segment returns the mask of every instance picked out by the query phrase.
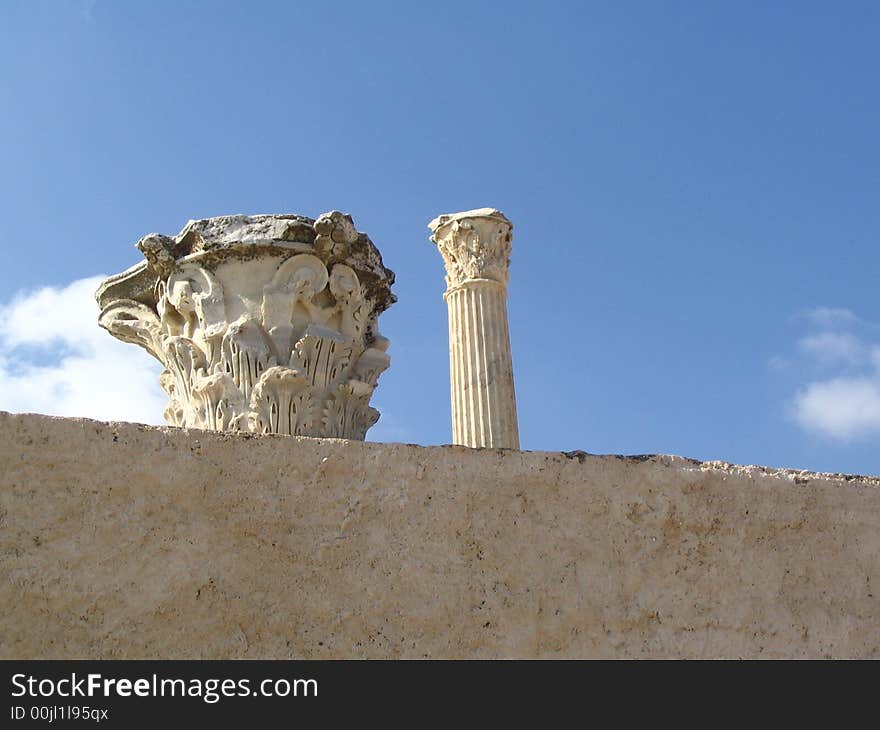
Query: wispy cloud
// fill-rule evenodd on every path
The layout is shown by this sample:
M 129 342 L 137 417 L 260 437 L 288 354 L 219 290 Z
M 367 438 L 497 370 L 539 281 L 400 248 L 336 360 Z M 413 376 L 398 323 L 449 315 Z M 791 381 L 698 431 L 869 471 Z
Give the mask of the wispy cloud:
M 801 351 L 814 358 L 823 365 L 830 366 L 845 364 L 850 365 L 857 365 L 864 362 L 870 349 L 858 338 L 849 332 L 826 331 L 807 336 L 801 339 L 798 344 Z
M 97 325 L 98 310 L 92 295 L 103 277 L 97 276 L 76 281 L 65 287 L 48 287 L 18 295 L 12 302 L 0 305 L 0 409 L 18 412 L 38 412 L 52 415 L 90 417 L 105 420 L 123 420 L 154 424 L 161 423 L 166 398 L 157 381 L 162 366 L 137 347 L 117 341 Z
M 805 320 L 814 331 L 801 338 L 797 344 L 804 369 L 813 377 L 797 391 L 791 402 L 791 410 L 795 422 L 805 430 L 838 440 L 845 441 L 880 435 L 880 345 L 871 342 L 865 332 L 871 326 L 848 309 L 820 307 L 806 313 Z
M 823 328 L 828 328 L 845 327 L 855 325 L 861 321 L 857 315 L 847 308 L 838 308 L 821 306 L 810 309 L 803 313 L 805 318 L 816 327 Z

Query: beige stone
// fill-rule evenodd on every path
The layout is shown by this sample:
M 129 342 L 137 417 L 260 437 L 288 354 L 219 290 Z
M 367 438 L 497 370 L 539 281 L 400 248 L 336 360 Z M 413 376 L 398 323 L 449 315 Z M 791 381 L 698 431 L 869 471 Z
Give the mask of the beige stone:
M 368 404 L 380 374 L 390 365 L 387 339 L 378 334 L 378 315 L 395 300 L 389 289 L 395 278 L 368 237 L 356 230 L 350 216 L 332 210 L 315 220 L 297 215 L 229 216 L 192 221 L 174 238 L 152 233 L 136 243 L 147 260 L 103 282 L 96 295 L 101 311 L 99 323 L 117 338 L 143 347 L 166 367 L 159 380 L 170 398 L 164 416 L 170 425 L 210 429 L 363 439 L 380 414 Z
M 443 258 L 447 273 L 447 290 L 444 295 L 448 308 L 450 360 L 450 382 L 453 443 L 473 447 L 506 448 L 519 449 L 519 441 L 515 394 L 506 301 L 513 226 L 499 210 L 484 208 L 453 214 L 441 215 L 430 222 L 431 236 Z
M 0 656 L 53 658 L 524 657 L 880 657 L 880 479 L 700 463 L 670 456 L 626 457 L 403 445 L 213 432 L 0 413 Z

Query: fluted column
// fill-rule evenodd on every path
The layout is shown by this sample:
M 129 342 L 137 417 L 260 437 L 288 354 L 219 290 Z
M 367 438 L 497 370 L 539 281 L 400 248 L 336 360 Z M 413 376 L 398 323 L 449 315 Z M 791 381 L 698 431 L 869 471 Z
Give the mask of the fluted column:
M 445 262 L 447 290 L 444 297 L 448 305 L 452 426 L 454 443 L 471 447 L 519 448 L 518 426 L 506 304 L 512 234 L 512 224 L 500 211 L 486 208 L 457 213 L 442 215 L 430 222 L 431 240 L 436 244 Z

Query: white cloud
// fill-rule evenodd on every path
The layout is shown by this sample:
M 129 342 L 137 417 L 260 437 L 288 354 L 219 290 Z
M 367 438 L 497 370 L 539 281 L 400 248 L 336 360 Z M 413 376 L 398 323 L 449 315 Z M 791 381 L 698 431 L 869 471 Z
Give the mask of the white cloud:
M 98 311 L 93 294 L 103 276 L 77 280 L 64 288 L 48 287 L 17 296 L 11 303 L 0 305 L 0 409 L 16 412 L 35 412 L 53 415 L 87 417 L 105 420 L 120 420 L 156 424 L 163 423 L 162 413 L 167 400 L 157 381 L 162 366 L 140 348 L 118 341 L 97 326 Z
M 798 341 L 798 349 L 805 358 L 802 364 L 817 375 L 817 365 L 826 376 L 809 382 L 796 393 L 791 404 L 793 417 L 796 423 L 806 430 L 841 441 L 880 435 L 880 347 L 855 333 L 871 330 L 871 326 L 848 309 L 821 307 L 808 312 L 809 323 L 823 331 L 807 335 Z
M 795 418 L 802 427 L 841 440 L 846 440 L 880 432 L 880 378 L 875 377 L 841 378 L 811 383 L 795 396 Z
M 827 331 L 802 338 L 799 342 L 799 348 L 825 365 L 846 364 L 855 365 L 864 361 L 868 353 L 868 348 L 855 336 L 846 332 L 838 332 Z

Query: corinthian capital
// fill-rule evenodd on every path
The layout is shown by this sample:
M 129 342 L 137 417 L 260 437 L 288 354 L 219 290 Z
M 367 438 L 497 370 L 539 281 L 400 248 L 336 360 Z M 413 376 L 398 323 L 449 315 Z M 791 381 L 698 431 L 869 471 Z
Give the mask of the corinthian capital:
M 380 414 L 368 405 L 380 373 L 389 366 L 388 340 L 379 334 L 377 316 L 396 300 L 390 289 L 395 274 L 384 267 L 380 254 L 367 236 L 357 231 L 350 217 L 334 210 L 315 219 L 295 215 L 228 216 L 190 222 L 176 238 L 152 233 L 136 244 L 147 260 L 103 282 L 96 295 L 101 311 L 99 323 L 115 337 L 142 346 L 166 367 L 159 380 L 170 399 L 164 415 L 171 425 L 209 429 L 361 439 Z
M 440 215 L 428 224 L 432 232 L 431 240 L 436 244 L 444 260 L 447 273 L 447 289 L 451 290 L 469 280 L 475 279 L 494 280 L 506 286 L 508 281 L 512 234 L 512 224 L 499 210 L 488 208 L 483 208 L 452 214 Z

